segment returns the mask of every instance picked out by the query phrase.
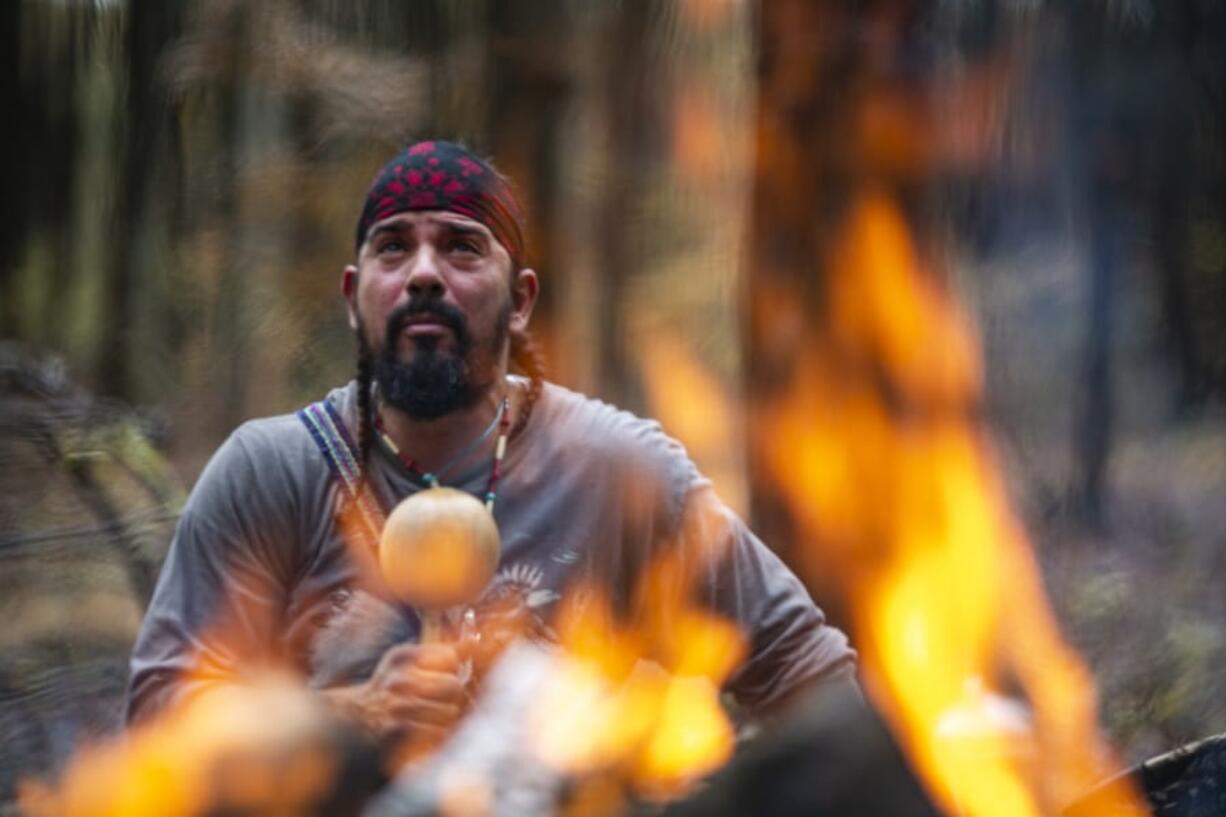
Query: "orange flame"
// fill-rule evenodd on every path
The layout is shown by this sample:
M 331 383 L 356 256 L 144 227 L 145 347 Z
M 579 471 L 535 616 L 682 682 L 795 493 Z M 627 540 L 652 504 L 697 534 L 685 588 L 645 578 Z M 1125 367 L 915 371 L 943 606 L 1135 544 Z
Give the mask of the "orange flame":
M 854 205 L 828 263 L 828 312 L 820 330 L 810 328 L 788 389 L 762 406 L 752 433 L 769 471 L 788 500 L 804 540 L 822 544 L 802 554 L 809 575 L 835 574 L 845 587 L 868 688 L 941 805 L 956 813 L 1016 817 L 1051 813 L 1085 791 L 1104 773 L 1094 719 L 1094 695 L 1085 670 L 1059 636 L 1025 540 L 1009 512 L 991 455 L 973 420 L 980 383 L 979 365 L 966 323 L 953 304 L 924 272 L 902 217 L 887 196 L 868 193 Z M 1019 685 L 1034 720 L 1001 715 L 1026 711 L 1016 703 L 1002 710 L 999 689 Z M 1143 813 L 1132 794 L 1123 791 L 1111 808 L 1129 807 Z
M 734 442 L 739 439 L 740 418 L 732 408 L 733 403 L 725 387 L 697 361 L 680 339 L 663 332 L 650 333 L 645 346 L 652 351 L 641 360 L 640 370 L 652 413 L 667 431 L 685 445 L 689 454 L 709 479 L 724 502 L 735 511 L 741 512 L 746 504 L 743 464 L 737 457 Z
M 791 506 L 803 540 L 822 544 L 802 554 L 802 572 L 836 574 L 846 588 L 868 688 L 943 807 L 959 813 L 1010 817 L 1050 813 L 1088 789 L 1105 771 L 1094 724 L 1094 699 L 1086 671 L 1060 638 L 1025 539 L 1009 512 L 988 447 L 971 418 L 980 389 L 980 366 L 963 316 L 923 269 L 902 217 L 887 196 L 869 193 L 853 207 L 828 263 L 828 319 L 815 329 L 800 311 L 800 300 L 762 287 L 756 301 L 773 309 L 772 330 L 801 347 L 788 389 L 763 406 L 750 433 Z M 744 638 L 732 624 L 690 604 L 687 591 L 703 558 L 701 530 L 711 509 L 697 507 L 679 543 L 638 577 L 631 616 L 618 616 L 609 600 L 590 588 L 566 599 L 558 628 L 568 658 L 542 694 L 534 732 L 538 754 L 549 764 L 608 786 L 609 772 L 644 795 L 675 796 L 730 758 L 735 738 L 717 691 L 745 652 Z M 334 772 L 336 758 L 317 748 L 315 699 L 290 681 L 266 687 L 229 687 L 202 697 L 121 745 L 86 754 L 70 769 L 61 788 L 27 787 L 22 806 L 32 815 L 197 814 L 211 803 L 305 803 Z M 647 380 L 662 414 L 695 440 L 727 439 L 730 412 L 692 413 L 676 395 L 702 393 L 708 406 L 719 405 L 718 392 L 679 347 L 663 342 Z M 266 775 L 251 766 L 229 764 L 223 780 L 212 761 L 263 734 L 271 719 L 299 725 L 292 743 L 308 748 Z M 1097 814 L 1144 813 L 1131 792 L 1121 792 Z M 999 692 L 1014 685 L 1023 691 L 1026 707 Z M 613 802 L 602 787 L 589 801 Z M 355 543 L 358 520 L 344 521 Z
M 317 700 L 292 680 L 271 675 L 247 685 L 228 685 L 211 690 L 120 741 L 78 752 L 55 788 L 39 783 L 25 783 L 19 800 L 24 813 L 37 817 L 185 817 L 229 809 L 241 813 L 305 813 L 309 805 L 333 784 L 339 760 L 330 741 L 326 719 Z
M 719 688 L 745 653 L 746 644 L 738 629 L 726 620 L 690 605 L 685 599 L 694 568 L 678 551 L 654 561 L 640 577 L 629 620 L 617 617 L 606 598 L 590 587 L 569 595 L 559 616 L 561 644 L 566 652 L 562 670 L 552 677 L 540 696 L 543 704 L 532 720 L 538 755 L 547 765 L 571 774 L 586 776 L 602 787 L 610 774 L 644 796 L 663 798 L 683 794 L 696 780 L 729 760 L 735 743 L 734 730 L 719 700 Z
M 251 643 L 242 622 L 256 622 L 257 631 L 270 613 L 239 590 L 232 590 L 219 605 L 213 621 L 199 635 L 200 643 L 225 645 L 234 665 L 228 669 L 217 667 L 202 653 L 195 655 L 177 680 L 179 692 L 163 709 L 115 739 L 79 749 L 55 781 L 28 780 L 22 783 L 19 798 L 23 812 L 35 817 L 182 817 L 214 813 L 307 814 L 333 790 L 353 736 L 318 695 L 306 687 L 302 678 L 288 667 L 286 659 Z M 234 577 L 233 588 L 247 587 L 247 576 Z

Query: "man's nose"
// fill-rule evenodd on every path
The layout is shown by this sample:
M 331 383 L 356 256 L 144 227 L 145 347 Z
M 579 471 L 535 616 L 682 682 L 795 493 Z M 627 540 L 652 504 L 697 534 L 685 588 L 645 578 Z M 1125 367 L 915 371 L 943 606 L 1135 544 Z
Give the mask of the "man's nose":
M 444 292 L 445 286 L 440 269 L 439 260 L 433 248 L 427 244 L 419 248 L 412 261 L 406 282 L 406 288 L 410 296 L 441 296 Z

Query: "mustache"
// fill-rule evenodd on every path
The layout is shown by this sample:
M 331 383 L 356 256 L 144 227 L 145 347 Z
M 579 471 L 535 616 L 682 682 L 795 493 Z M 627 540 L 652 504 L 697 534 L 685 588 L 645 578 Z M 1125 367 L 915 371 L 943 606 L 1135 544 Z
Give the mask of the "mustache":
M 465 318 L 458 308 L 441 300 L 432 297 L 412 299 L 394 310 L 389 315 L 387 323 L 387 337 L 389 346 L 394 347 L 394 342 L 411 318 L 428 315 L 452 330 L 459 341 L 467 338 L 467 326 Z

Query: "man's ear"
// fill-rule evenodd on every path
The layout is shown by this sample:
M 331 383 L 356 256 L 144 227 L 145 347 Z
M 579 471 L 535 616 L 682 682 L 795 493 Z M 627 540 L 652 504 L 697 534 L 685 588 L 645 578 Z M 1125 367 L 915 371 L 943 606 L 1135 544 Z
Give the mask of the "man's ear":
M 535 271 L 529 268 L 523 268 L 517 272 L 512 282 L 511 291 L 512 309 L 509 325 L 509 329 L 513 332 L 522 332 L 526 330 L 539 293 L 539 282 Z
M 341 281 L 341 292 L 346 301 L 349 325 L 355 332 L 358 328 L 358 313 L 356 303 L 359 270 L 353 265 L 348 265 L 342 270 Z

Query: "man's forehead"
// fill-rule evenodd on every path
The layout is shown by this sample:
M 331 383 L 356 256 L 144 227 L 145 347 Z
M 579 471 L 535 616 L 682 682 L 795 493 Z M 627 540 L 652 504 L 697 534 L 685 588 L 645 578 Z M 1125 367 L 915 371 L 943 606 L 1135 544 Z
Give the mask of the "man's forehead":
M 372 235 L 377 231 L 389 229 L 410 228 L 416 226 L 434 226 L 461 227 L 479 232 L 491 240 L 497 242 L 492 232 L 480 221 L 461 214 L 449 211 L 407 211 L 394 214 L 371 225 L 368 235 Z
M 394 214 L 371 225 L 359 254 L 363 255 L 370 251 L 370 240 L 382 232 L 406 233 L 410 232 L 440 230 L 462 231 L 479 234 L 489 243 L 496 257 L 504 256 L 514 270 L 514 263 L 509 251 L 486 225 L 477 220 L 461 214 L 450 211 L 417 210 Z

